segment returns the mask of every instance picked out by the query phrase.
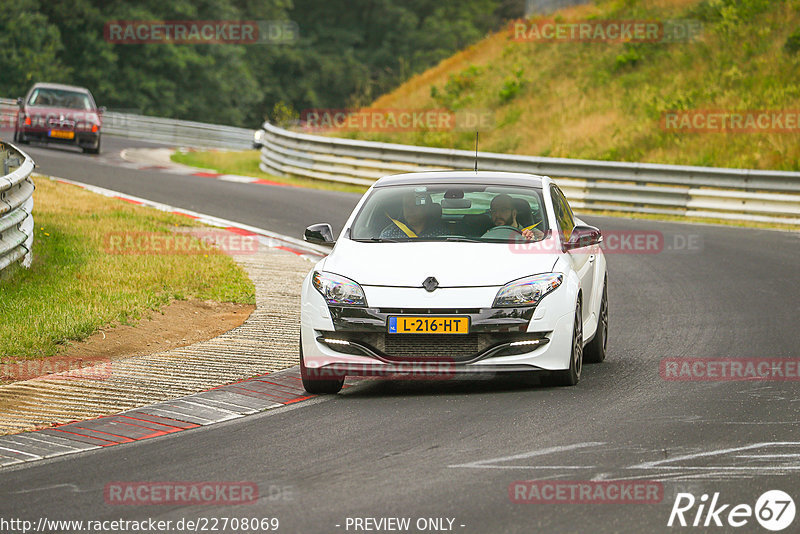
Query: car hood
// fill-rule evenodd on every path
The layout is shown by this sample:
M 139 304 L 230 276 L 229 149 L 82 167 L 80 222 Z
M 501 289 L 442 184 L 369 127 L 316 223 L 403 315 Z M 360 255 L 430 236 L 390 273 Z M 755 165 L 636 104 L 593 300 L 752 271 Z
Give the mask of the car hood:
M 325 260 L 323 270 L 345 276 L 363 285 L 406 287 L 422 287 L 422 282 L 431 276 L 436 278 L 440 287 L 464 287 L 501 286 L 513 280 L 530 275 L 551 272 L 557 258 L 556 254 L 543 250 L 503 243 L 418 242 L 384 243 L 363 243 L 341 238 L 330 256 Z

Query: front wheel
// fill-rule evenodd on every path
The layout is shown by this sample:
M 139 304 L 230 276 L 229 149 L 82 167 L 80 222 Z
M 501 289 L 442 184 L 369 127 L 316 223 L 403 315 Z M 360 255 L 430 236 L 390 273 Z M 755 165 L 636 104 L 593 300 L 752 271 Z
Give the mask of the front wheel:
M 299 350 L 300 362 L 300 371 L 302 383 L 304 388 L 308 393 L 315 394 L 337 394 L 342 388 L 344 383 L 345 377 L 335 378 L 331 379 L 327 378 L 321 378 L 321 371 L 317 370 L 309 371 L 305 366 L 304 361 L 302 343 L 302 337 L 301 337 Z
M 599 313 L 597 330 L 593 339 L 587 345 L 584 350 L 584 361 L 587 363 L 601 363 L 606 358 L 606 353 L 608 330 L 608 314 L 607 279 L 605 279 L 604 284 Z
M 582 308 L 580 300 L 578 301 L 576 307 L 572 339 L 570 359 L 570 365 L 568 369 L 560 371 L 553 371 L 545 378 L 544 383 L 551 386 L 571 386 L 575 385 L 579 382 L 582 370 L 583 350 L 583 334 Z

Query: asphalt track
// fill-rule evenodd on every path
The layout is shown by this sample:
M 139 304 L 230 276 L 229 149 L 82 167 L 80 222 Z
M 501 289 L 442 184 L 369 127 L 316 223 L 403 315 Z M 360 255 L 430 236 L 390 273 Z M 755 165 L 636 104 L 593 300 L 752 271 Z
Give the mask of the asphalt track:
M 667 381 L 658 374 L 662 358 L 798 358 L 798 337 L 800 239 L 797 233 L 587 217 L 607 234 L 617 231 L 664 231 L 665 249 L 656 254 L 609 254 L 610 342 L 607 362 L 586 366 L 581 383 L 573 388 L 544 388 L 525 378 L 418 382 L 366 381 L 341 393 L 233 421 L 165 437 L 6 469 L 0 472 L 0 518 L 101 520 L 154 518 L 175 521 L 184 517 L 278 517 L 281 532 L 366 532 L 348 527 L 348 518 L 409 517 L 414 528 L 418 518 L 451 518 L 454 532 L 675 532 L 667 524 L 676 493 L 719 494 L 719 503 L 731 505 L 720 517 L 724 522 L 732 505 L 752 505 L 765 490 L 783 489 L 800 505 L 800 389 L 797 381 Z M 105 138 L 102 156 L 91 157 L 63 149 L 29 148 L 41 171 L 295 236 L 309 223 L 327 221 L 340 228 L 358 195 L 277 186 L 229 183 L 196 177 L 118 168 L 112 164 L 116 151 L 143 143 Z M 261 497 L 256 504 L 236 506 L 122 506 L 105 504 L 104 487 L 113 481 L 249 481 L 258 484 Z M 627 479 L 662 482 L 664 495 L 660 503 L 529 504 L 511 502 L 508 486 L 515 481 L 549 479 L 573 481 Z M 751 516 L 744 527 L 682 528 L 678 531 L 767 532 Z M 784 531 L 797 533 L 800 518 Z M 697 505 L 685 517 L 693 522 Z

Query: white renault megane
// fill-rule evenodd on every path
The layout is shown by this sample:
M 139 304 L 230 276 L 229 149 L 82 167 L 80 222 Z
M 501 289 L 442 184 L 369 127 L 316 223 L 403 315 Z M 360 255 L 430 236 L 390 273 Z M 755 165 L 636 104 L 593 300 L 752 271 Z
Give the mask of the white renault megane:
M 306 241 L 334 246 L 330 254 L 315 265 L 302 284 L 300 366 L 304 388 L 311 393 L 337 393 L 347 376 L 451 376 L 464 373 L 538 372 L 549 385 L 574 385 L 579 381 L 583 362 L 601 362 L 605 357 L 608 322 L 606 261 L 600 247 L 601 231 L 575 218 L 565 196 L 550 178 L 525 174 L 490 172 L 439 171 L 388 176 L 377 181 L 362 197 L 335 242 L 329 223 L 314 224 L 305 230 Z

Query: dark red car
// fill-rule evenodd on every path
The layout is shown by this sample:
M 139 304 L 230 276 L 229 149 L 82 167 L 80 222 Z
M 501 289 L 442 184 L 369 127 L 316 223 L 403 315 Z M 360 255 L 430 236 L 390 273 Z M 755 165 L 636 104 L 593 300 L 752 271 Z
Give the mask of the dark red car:
M 25 98 L 17 98 L 19 109 L 15 126 L 14 141 L 20 143 L 27 143 L 33 141 L 74 145 L 80 147 L 84 152 L 95 154 L 100 153 L 102 123 L 101 118 L 104 108 L 98 108 L 89 90 L 81 87 L 46 83 L 37 83 L 28 92 Z

